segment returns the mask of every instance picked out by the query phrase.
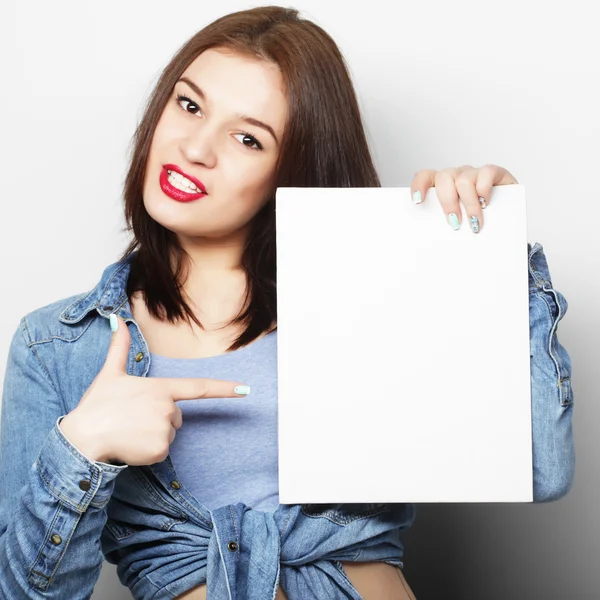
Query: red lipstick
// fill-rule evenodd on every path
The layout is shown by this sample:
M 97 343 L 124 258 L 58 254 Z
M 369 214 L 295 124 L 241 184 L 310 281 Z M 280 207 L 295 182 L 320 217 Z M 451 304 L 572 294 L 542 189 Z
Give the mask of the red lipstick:
M 185 173 L 178 167 L 172 164 L 166 164 L 161 171 L 160 178 L 160 185 L 163 192 L 171 198 L 180 202 L 189 202 L 203 197 L 207 195 L 204 185 L 196 178 Z M 179 173 L 194 183 L 201 192 L 199 193 L 190 193 L 180 190 L 169 183 L 167 170 Z

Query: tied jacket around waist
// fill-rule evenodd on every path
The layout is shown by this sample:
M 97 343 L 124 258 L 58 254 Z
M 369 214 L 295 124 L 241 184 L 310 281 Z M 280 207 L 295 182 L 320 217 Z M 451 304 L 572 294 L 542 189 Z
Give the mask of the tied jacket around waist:
M 178 480 L 170 458 L 149 466 L 114 465 L 90 461 L 69 443 L 58 427 L 61 418 L 73 410 L 104 364 L 111 337 L 108 316 L 114 311 L 128 323 L 132 341 L 127 368 L 129 375 L 146 377 L 149 367 L 149 349 L 131 313 L 125 290 L 131 259 L 109 265 L 92 291 L 55 302 L 23 317 L 12 339 L 5 374 L 0 429 L 0 600 L 75 600 L 91 598 L 104 559 L 116 565 L 119 578 L 138 600 L 173 598 L 204 582 L 210 600 L 272 600 L 281 584 L 290 600 L 329 599 L 362 599 L 343 572 L 340 561 L 383 561 L 403 567 L 401 535 L 413 524 L 415 504 L 375 504 L 279 505 L 274 512 L 256 511 L 238 501 L 211 511 L 199 503 Z M 568 307 L 565 297 L 553 287 L 541 244 L 528 245 L 534 502 L 551 501 L 566 495 L 573 483 L 575 456 L 571 423 L 573 406 L 570 357 L 557 338 L 557 327 Z

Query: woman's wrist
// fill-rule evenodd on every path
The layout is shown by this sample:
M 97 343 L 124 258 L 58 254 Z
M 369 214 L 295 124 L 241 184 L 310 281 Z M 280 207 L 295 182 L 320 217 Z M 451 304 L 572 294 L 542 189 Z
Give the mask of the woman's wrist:
M 109 464 L 109 458 L 98 446 L 90 436 L 82 435 L 82 429 L 72 412 L 62 419 L 58 426 L 64 437 L 84 456 L 89 460 L 93 462 L 103 462 Z

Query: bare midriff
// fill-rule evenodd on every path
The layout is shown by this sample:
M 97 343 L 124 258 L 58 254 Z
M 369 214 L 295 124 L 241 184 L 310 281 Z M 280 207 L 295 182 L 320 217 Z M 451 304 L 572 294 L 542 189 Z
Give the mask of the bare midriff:
M 405 580 L 400 569 L 384 562 L 342 562 L 346 574 L 351 583 L 365 600 L 417 600 Z M 176 600 L 207 600 L 206 585 L 202 584 L 177 597 Z M 289 600 L 283 589 L 279 587 L 275 600 Z

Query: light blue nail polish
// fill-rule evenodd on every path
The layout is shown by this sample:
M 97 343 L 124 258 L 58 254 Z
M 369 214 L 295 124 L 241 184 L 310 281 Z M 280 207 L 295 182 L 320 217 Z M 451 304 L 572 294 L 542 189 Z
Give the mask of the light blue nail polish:
M 109 315 L 110 325 L 111 329 L 113 333 L 117 331 L 118 327 L 118 322 L 117 317 L 114 313 Z
M 422 202 L 421 192 L 417 190 L 413 194 L 413 200 L 415 204 L 418 204 Z
M 478 217 L 474 216 L 473 216 L 471 217 L 470 218 L 470 224 L 471 228 L 474 233 L 478 233 L 480 229 Z
M 458 217 L 455 213 L 450 213 L 448 217 L 448 221 L 452 229 L 456 230 L 460 228 L 460 223 Z
M 239 395 L 246 395 L 250 394 L 250 387 L 246 385 L 241 385 L 243 386 L 237 386 L 234 388 L 234 392 Z

